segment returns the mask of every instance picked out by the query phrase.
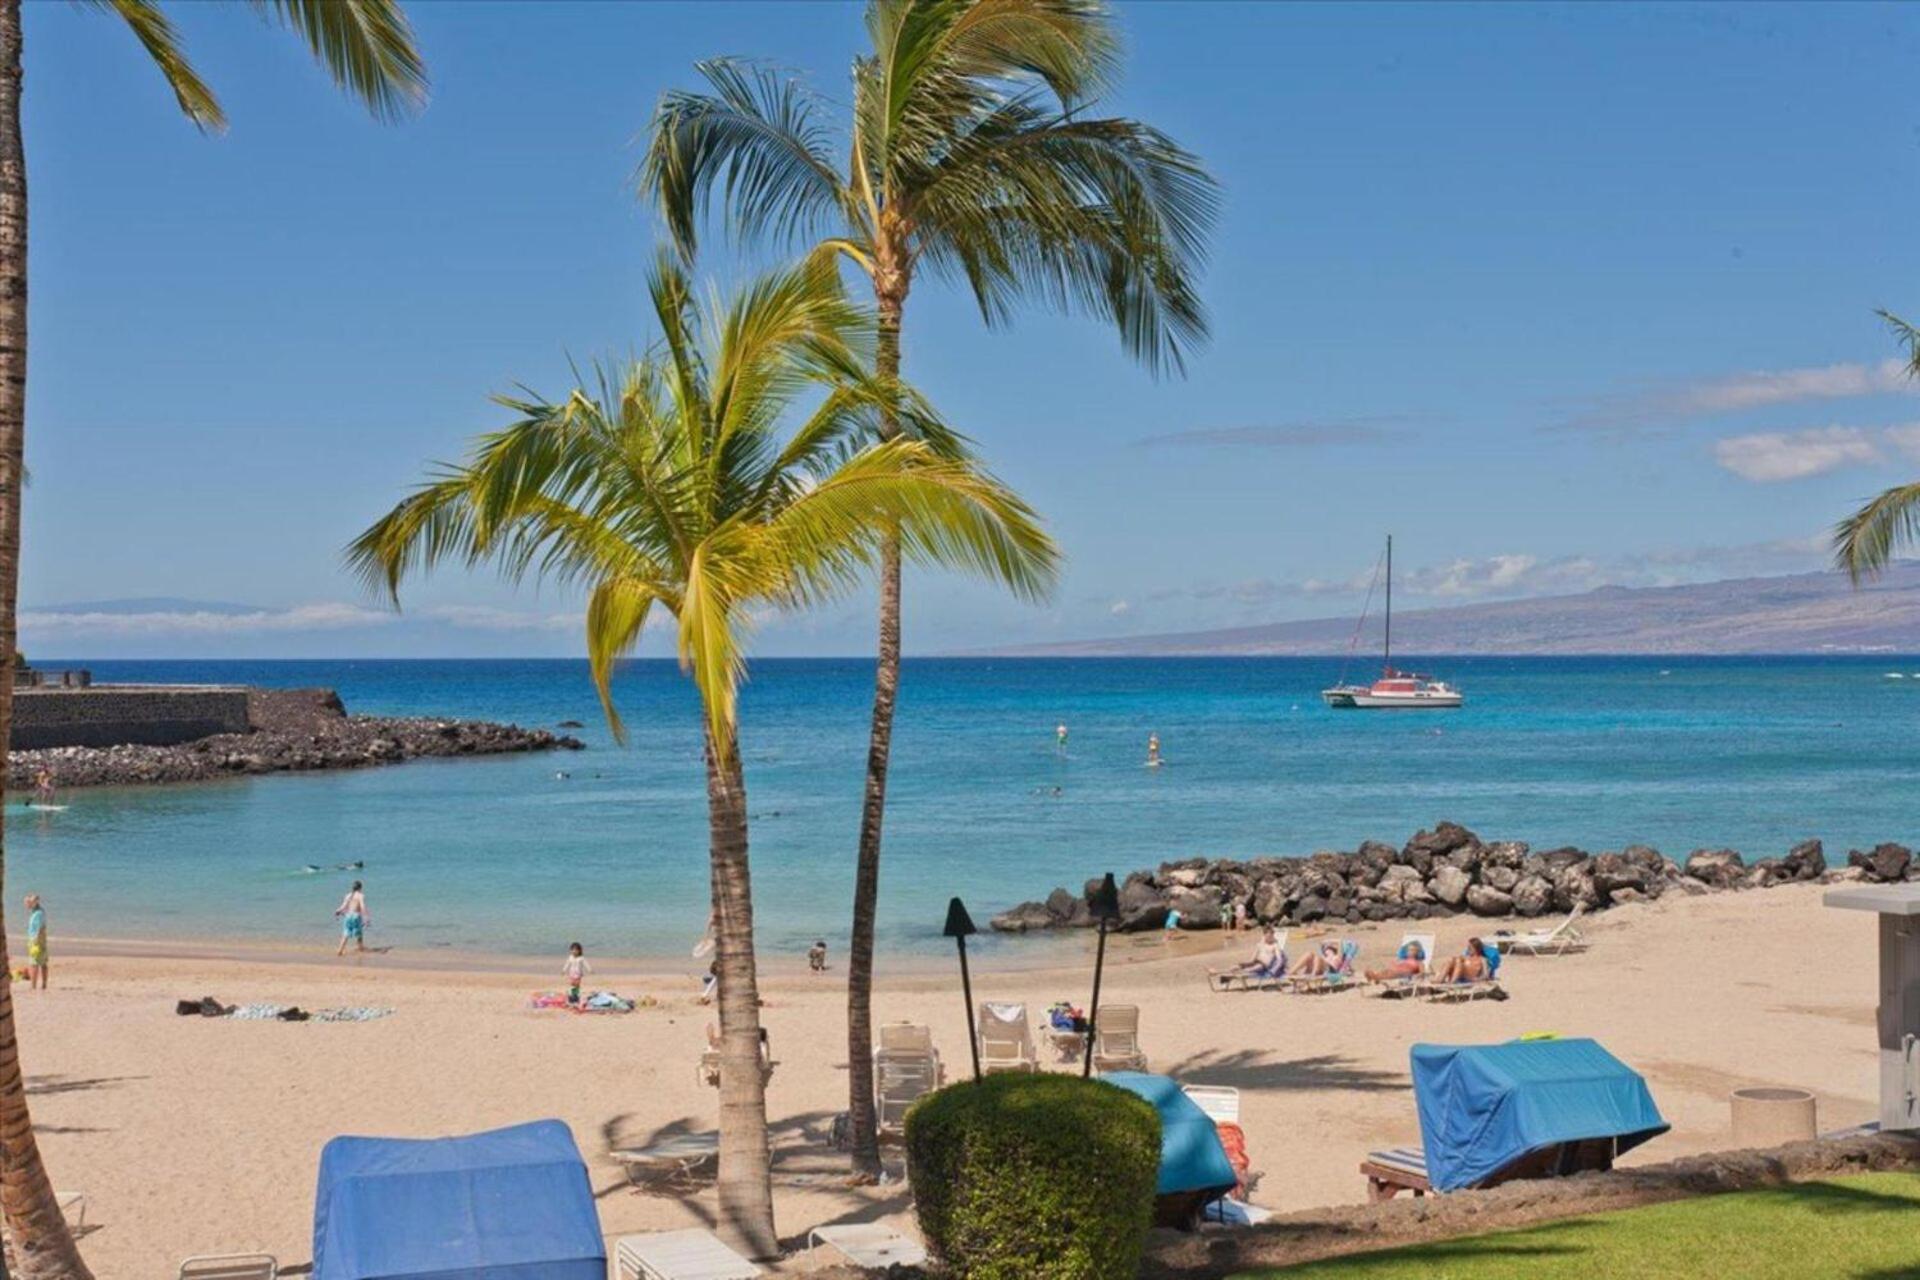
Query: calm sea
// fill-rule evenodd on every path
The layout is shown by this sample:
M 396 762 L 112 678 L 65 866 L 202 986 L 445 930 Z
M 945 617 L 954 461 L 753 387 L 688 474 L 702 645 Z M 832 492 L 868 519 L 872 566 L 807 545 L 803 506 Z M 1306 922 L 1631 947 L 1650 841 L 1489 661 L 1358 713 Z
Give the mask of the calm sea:
M 1597 849 L 1644 841 L 1671 853 L 1726 844 L 1758 857 L 1818 835 L 1834 850 L 1920 835 L 1914 785 L 1920 757 L 1920 660 L 1879 657 L 1443 659 L 1422 664 L 1466 689 L 1461 712 L 1330 712 L 1316 696 L 1340 672 L 1337 659 L 910 660 L 896 734 L 880 929 L 883 947 L 931 948 L 949 895 L 962 894 L 978 918 L 1059 885 L 1190 855 L 1299 854 L 1379 838 L 1394 842 L 1447 817 L 1489 836 Z M 548 726 L 579 719 L 588 751 L 168 787 L 71 792 L 66 813 L 8 816 L 8 895 L 40 890 L 61 933 L 128 938 L 235 937 L 324 943 L 352 861 L 363 861 L 376 938 L 400 948 L 554 953 L 575 938 L 599 953 L 684 955 L 707 915 L 704 788 L 693 693 L 670 662 L 632 663 L 617 684 L 632 744 L 613 747 L 582 663 L 565 661 L 149 662 L 93 662 L 98 680 L 220 681 L 337 688 L 354 712 L 447 714 Z M 794 951 L 817 936 L 841 946 L 848 915 L 872 665 L 863 659 L 757 662 L 742 707 L 761 943 Z M 1160 735 L 1165 767 L 1143 767 L 1148 732 Z

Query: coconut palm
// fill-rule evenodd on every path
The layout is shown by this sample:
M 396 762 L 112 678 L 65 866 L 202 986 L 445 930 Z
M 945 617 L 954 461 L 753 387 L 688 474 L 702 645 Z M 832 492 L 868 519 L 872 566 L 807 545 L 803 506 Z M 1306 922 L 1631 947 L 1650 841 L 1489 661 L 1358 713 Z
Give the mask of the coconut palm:
M 27 362 L 27 215 L 26 158 L 21 130 L 22 34 L 20 0 L 0 0 L 0 671 L 16 648 L 21 489 L 24 482 L 24 427 Z M 382 118 L 396 118 L 425 100 L 425 71 L 398 0 L 255 0 L 255 7 L 270 19 L 296 30 L 334 80 Z M 84 1277 L 89 1274 L 63 1221 L 36 1146 L 24 1092 L 9 991 L 0 982 L 0 1206 L 12 1238 L 18 1272 L 25 1277 Z M 217 99 L 191 66 L 163 9 L 153 0 L 86 0 L 122 19 L 165 77 L 182 111 L 203 130 L 219 130 L 226 121 Z M 4 788 L 12 709 L 12 680 L 0 678 L 0 789 Z M 0 852 L 0 881 L 4 880 L 4 855 Z
M 879 318 L 878 372 L 899 374 L 903 309 L 920 270 L 965 282 L 989 325 L 1001 324 L 1026 299 L 1091 314 L 1115 324 L 1128 351 L 1155 369 L 1182 369 L 1186 351 L 1207 332 L 1195 282 L 1217 189 L 1196 159 L 1163 133 L 1137 121 L 1085 113 L 1118 71 L 1119 41 L 1104 0 L 871 0 L 865 15 L 871 50 L 853 64 L 851 115 L 843 143 L 822 123 L 820 102 L 799 82 L 754 65 L 725 59 L 700 64 L 709 92 L 670 92 L 657 108 L 640 184 L 689 256 L 716 188 L 737 235 L 810 242 L 869 279 Z M 849 1079 L 855 1172 L 871 1177 L 880 1171 L 871 1064 L 871 981 L 882 825 L 899 668 L 900 574 L 898 554 L 882 548 L 878 656 L 849 956 Z
M 1920 482 L 1890 487 L 1836 526 L 1833 541 L 1836 566 L 1845 569 L 1855 583 L 1877 577 L 1886 567 L 1897 550 L 1920 539 Z M 1879 314 L 1905 348 L 1908 376 L 1920 379 L 1920 330 L 1893 313 L 1882 309 Z
M 632 650 L 655 609 L 675 620 L 679 660 L 702 696 L 721 1036 L 719 1207 L 721 1227 L 756 1258 L 778 1253 L 772 1208 L 749 873 L 747 807 L 734 709 L 752 614 L 767 607 L 798 608 L 841 594 L 869 569 L 892 534 L 915 562 L 968 569 L 1036 599 L 1051 585 L 1058 554 L 1027 506 L 974 464 L 913 393 L 870 374 L 872 316 L 848 301 L 834 273 L 805 264 L 767 275 L 727 303 L 695 308 L 686 276 L 670 255 L 661 255 L 649 287 L 662 338 L 649 355 L 558 402 L 502 397 L 517 421 L 480 441 L 468 462 L 444 472 L 384 516 L 353 544 L 350 560 L 373 581 L 396 593 L 404 574 L 445 561 L 491 562 L 516 579 L 529 572 L 591 590 L 584 621 L 592 675 L 615 736 L 623 736 L 610 687 L 616 659 Z M 913 432 L 879 439 L 881 406 L 902 407 Z M 789 435 L 778 424 L 805 414 Z

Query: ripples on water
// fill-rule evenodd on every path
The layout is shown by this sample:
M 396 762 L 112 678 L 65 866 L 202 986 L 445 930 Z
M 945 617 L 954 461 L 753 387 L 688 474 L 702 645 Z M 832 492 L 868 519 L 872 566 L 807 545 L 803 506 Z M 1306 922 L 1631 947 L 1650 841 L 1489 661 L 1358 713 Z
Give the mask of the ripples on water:
M 1819 835 L 1833 852 L 1890 838 L 1916 843 L 1913 795 L 1920 682 L 1884 678 L 1914 661 L 1879 657 L 1444 659 L 1422 665 L 1464 687 L 1469 705 L 1459 712 L 1334 712 L 1316 694 L 1340 673 L 1337 659 L 923 660 L 908 662 L 895 741 L 880 925 L 883 946 L 932 948 L 949 895 L 963 894 L 977 918 L 1060 885 L 1188 855 L 1298 854 L 1380 838 L 1399 844 L 1418 827 L 1449 817 L 1492 837 L 1600 848 L 1645 841 L 1670 853 L 1727 844 L 1757 857 Z M 67 813 L 8 816 L 9 894 L 41 890 L 58 933 L 122 937 L 210 936 L 325 941 L 348 873 L 330 867 L 363 859 L 377 937 L 410 952 L 438 947 L 559 954 L 575 938 L 594 952 L 684 955 L 705 921 L 705 790 L 693 693 L 670 662 L 631 663 L 618 683 L 632 745 L 612 747 L 582 663 L 559 661 L 346 662 L 93 662 L 96 678 L 336 686 L 354 712 L 458 715 L 548 726 L 579 719 L 589 751 L 171 787 L 70 793 Z M 762 945 L 795 952 L 818 935 L 844 951 L 872 672 L 866 660 L 759 662 L 742 703 L 756 897 Z M 1160 735 L 1165 767 L 1144 768 L 1147 733 Z M 1065 752 L 1053 740 L 1060 722 L 1071 729 Z

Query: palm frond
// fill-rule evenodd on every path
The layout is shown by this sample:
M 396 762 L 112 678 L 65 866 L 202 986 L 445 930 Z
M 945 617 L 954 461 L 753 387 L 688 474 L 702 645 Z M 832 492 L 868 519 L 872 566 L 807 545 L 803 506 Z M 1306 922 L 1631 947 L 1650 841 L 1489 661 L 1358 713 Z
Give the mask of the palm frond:
M 661 98 L 651 125 L 649 147 L 636 179 L 641 196 L 654 202 L 683 256 L 693 257 L 701 224 L 716 186 L 723 192 L 734 230 L 744 238 L 770 233 L 779 238 L 815 236 L 830 228 L 845 210 L 842 186 L 828 153 L 829 136 L 816 118 L 814 97 L 799 80 L 755 63 L 718 58 L 697 67 L 714 91 L 708 94 L 672 90 Z
M 1125 119 L 1078 120 L 1039 111 L 1027 101 L 1006 102 L 940 161 L 915 203 L 922 255 L 929 264 L 965 279 L 990 325 L 1005 321 L 1014 302 L 1035 295 L 1057 309 L 1090 313 L 1115 324 L 1129 353 L 1156 371 L 1183 369 L 1186 352 L 1207 336 L 1207 319 L 1197 291 L 1207 237 L 1219 211 L 1218 188 L 1197 159 L 1159 130 Z
M 227 122 L 224 112 L 211 90 L 201 79 L 186 57 L 172 24 L 155 0 L 81 0 L 91 7 L 116 14 L 125 22 L 168 82 L 182 111 L 201 129 L 212 132 L 224 130 Z
M 1855 584 L 1878 577 L 1890 563 L 1895 552 L 1902 547 L 1911 546 L 1920 538 L 1920 482 L 1887 489 L 1836 526 L 1832 542 L 1836 567 L 1845 570 Z
M 645 581 L 621 577 L 602 582 L 590 596 L 586 617 L 586 634 L 590 671 L 608 724 L 616 743 L 626 743 L 625 728 L 612 697 L 611 682 L 616 660 L 630 653 L 638 643 L 651 610 L 662 599 L 657 585 Z
M 1909 377 L 1920 378 L 1920 330 L 1899 316 L 1886 309 L 1878 309 L 1876 313 L 1886 323 L 1905 349 Z
M 252 0 L 254 7 L 273 20 L 299 33 L 338 86 L 354 95 L 379 119 L 390 121 L 413 115 L 426 103 L 428 88 L 427 74 L 410 25 L 398 0 Z

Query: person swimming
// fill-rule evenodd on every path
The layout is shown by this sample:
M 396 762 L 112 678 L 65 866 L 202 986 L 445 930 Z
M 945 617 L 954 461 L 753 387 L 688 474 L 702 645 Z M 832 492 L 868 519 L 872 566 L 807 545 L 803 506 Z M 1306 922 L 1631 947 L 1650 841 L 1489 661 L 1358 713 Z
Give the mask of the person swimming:
M 1069 733 L 1068 728 L 1063 721 L 1056 726 L 1056 743 L 1058 748 L 1063 749 L 1067 746 Z
M 1146 766 L 1155 769 L 1161 765 L 1160 744 L 1157 734 L 1150 732 L 1147 745 L 1147 755 Z

